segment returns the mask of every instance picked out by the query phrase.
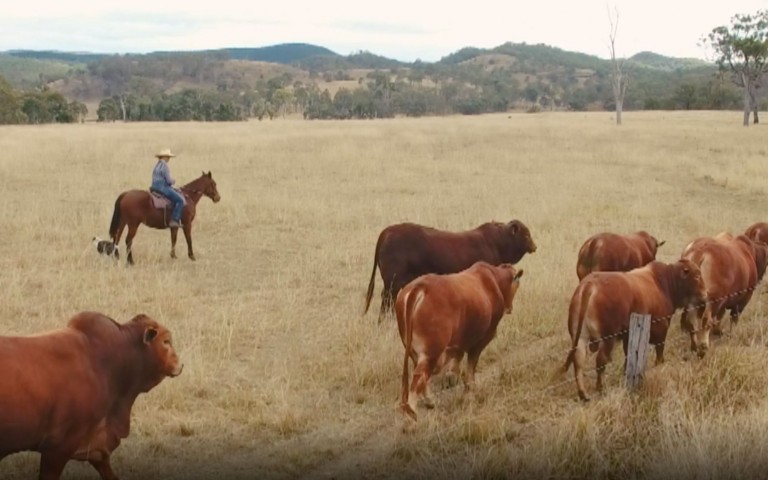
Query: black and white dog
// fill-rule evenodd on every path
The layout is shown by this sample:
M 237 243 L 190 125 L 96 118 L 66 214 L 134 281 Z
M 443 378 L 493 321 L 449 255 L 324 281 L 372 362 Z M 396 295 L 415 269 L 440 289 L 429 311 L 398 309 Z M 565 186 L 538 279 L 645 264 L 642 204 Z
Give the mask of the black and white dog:
M 111 241 L 102 239 L 98 237 L 93 237 L 92 243 L 96 248 L 98 253 L 104 255 L 109 256 L 113 256 L 117 259 L 119 259 L 119 251 L 118 246 Z

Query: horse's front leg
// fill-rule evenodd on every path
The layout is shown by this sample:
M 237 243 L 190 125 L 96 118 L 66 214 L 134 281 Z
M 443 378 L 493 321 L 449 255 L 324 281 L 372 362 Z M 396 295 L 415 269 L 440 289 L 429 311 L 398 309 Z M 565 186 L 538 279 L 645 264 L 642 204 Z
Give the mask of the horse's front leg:
M 170 254 L 171 258 L 176 259 L 177 257 L 175 253 L 175 247 L 177 239 L 178 228 L 176 227 L 172 227 L 171 229 L 170 227 L 171 237 L 171 250 Z
M 188 256 L 192 261 L 196 260 L 193 251 L 191 233 L 191 222 L 185 222 L 183 225 L 183 230 L 188 248 Z

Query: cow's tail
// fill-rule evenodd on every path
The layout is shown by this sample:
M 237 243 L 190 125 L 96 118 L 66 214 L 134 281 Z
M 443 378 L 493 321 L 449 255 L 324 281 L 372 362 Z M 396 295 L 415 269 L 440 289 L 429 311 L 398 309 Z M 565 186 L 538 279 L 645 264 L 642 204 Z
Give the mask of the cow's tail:
M 416 414 L 411 407 L 409 403 L 409 375 L 408 368 L 413 339 L 413 321 L 408 316 L 409 312 L 413 313 L 417 302 L 420 300 L 424 293 L 418 286 L 406 292 L 403 301 L 403 311 L 402 315 L 403 327 L 403 331 L 405 336 L 404 343 L 405 348 L 404 353 L 403 369 L 401 381 L 401 401 L 400 408 L 403 412 L 414 420 L 416 420 Z
M 372 272 L 369 283 L 366 295 L 365 305 L 363 315 L 368 311 L 372 298 L 374 289 L 376 269 L 377 269 L 378 263 L 380 246 L 384 235 L 382 231 L 382 234 L 380 234 L 376 244 L 373 265 Z
M 116 237 L 120 221 L 121 214 L 120 213 L 120 203 L 125 194 L 126 193 L 121 193 L 117 198 L 115 202 L 113 214 L 110 225 L 109 231 L 110 237 L 115 244 L 116 242 Z
M 581 289 L 580 296 L 579 309 L 575 312 L 573 308 L 569 310 L 569 324 L 572 324 L 574 312 L 577 316 L 576 321 L 576 329 L 572 338 L 572 344 L 565 361 L 562 367 L 558 370 L 557 374 L 561 375 L 565 374 L 573 363 L 578 344 L 583 328 L 584 319 L 588 305 L 592 288 L 592 284 L 587 284 Z

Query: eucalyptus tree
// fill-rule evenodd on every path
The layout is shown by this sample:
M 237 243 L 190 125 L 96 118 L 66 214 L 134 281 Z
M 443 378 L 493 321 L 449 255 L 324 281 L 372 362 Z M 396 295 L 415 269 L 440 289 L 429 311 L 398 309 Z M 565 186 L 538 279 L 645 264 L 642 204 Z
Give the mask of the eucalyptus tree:
M 731 18 L 730 25 L 713 28 L 711 32 L 702 38 L 702 46 L 713 49 L 714 59 L 721 71 L 730 72 L 734 83 L 743 89 L 743 125 L 748 127 L 750 111 L 755 110 L 755 123 L 757 123 L 757 92 L 762 78 L 768 68 L 768 10 L 760 10 L 753 14 L 736 14 Z

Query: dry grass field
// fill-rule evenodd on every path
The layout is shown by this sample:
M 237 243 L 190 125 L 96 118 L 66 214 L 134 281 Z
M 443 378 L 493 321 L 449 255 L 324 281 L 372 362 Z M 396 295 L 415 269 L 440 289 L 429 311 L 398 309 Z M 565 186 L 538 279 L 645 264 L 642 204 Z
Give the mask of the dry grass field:
M 661 479 L 764 478 L 768 467 L 768 323 L 762 287 L 732 332 L 727 331 L 703 360 L 690 357 L 677 315 L 670 330 L 664 366 L 648 366 L 645 385 L 636 396 L 622 388 L 621 349 L 615 349 L 604 397 L 594 394 L 594 375 L 587 376 L 591 403 L 578 403 L 572 373 L 551 380 L 570 346 L 566 323 L 568 301 L 576 285 L 576 252 L 585 238 L 600 231 L 629 232 L 644 228 L 666 242 L 657 259 L 674 262 L 688 241 L 725 230 L 740 234 L 752 222 L 768 220 L 768 149 L 764 125 L 741 127 L 741 113 L 627 113 L 622 127 L 615 127 L 610 113 L 560 113 L 332 122 L 285 120 L 224 124 L 95 124 L 0 128 L 0 333 L 20 336 L 59 327 L 80 310 L 98 310 L 122 322 L 143 311 L 171 328 L 185 371 L 138 398 L 133 410 L 132 433 L 113 454 L 113 466 L 122 479 L 452 478 L 572 478 Z M 517 264 L 525 270 L 512 314 L 501 320 L 498 335 L 480 358 L 476 393 L 465 397 L 460 387 L 436 392 L 437 405 L 408 430 L 398 408 L 403 351 L 394 319 L 376 324 L 381 279 L 378 274 L 372 310 L 361 316 L 377 235 L 388 224 L 411 221 L 449 230 L 466 230 L 490 220 L 506 221 L 517 218 L 529 225 L 539 250 Z M 148 187 L 155 151 L 167 146 L 180 153 L 171 163 L 172 173 L 182 184 L 211 169 L 223 199 L 217 205 L 203 197 L 193 229 L 196 262 L 189 261 L 181 234 L 177 261 L 169 258 L 169 232 L 140 227 L 134 243 L 135 267 L 101 258 L 88 243 L 94 235 L 106 236 L 115 198 L 123 189 Z M 2 479 L 35 479 L 39 455 L 23 452 L 0 462 Z M 65 479 L 98 479 L 89 465 L 70 461 Z

